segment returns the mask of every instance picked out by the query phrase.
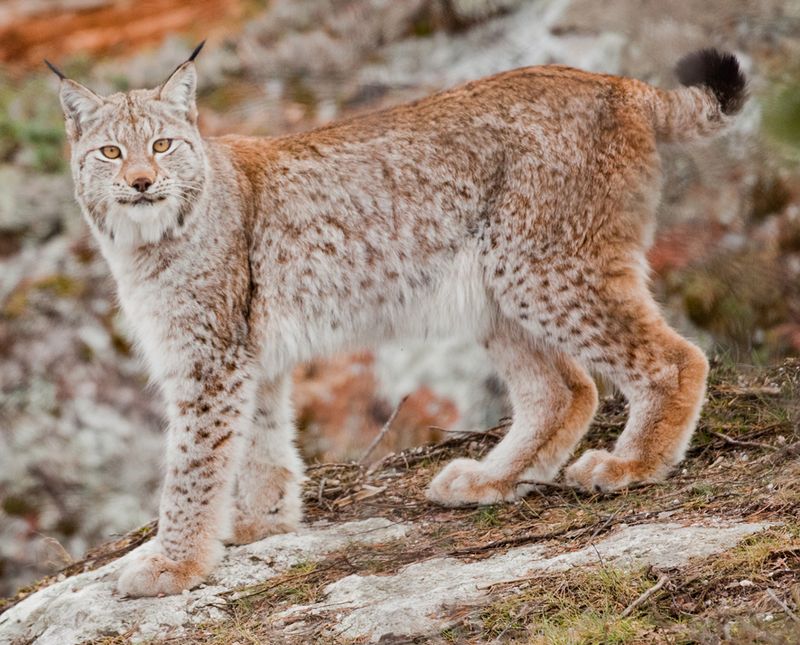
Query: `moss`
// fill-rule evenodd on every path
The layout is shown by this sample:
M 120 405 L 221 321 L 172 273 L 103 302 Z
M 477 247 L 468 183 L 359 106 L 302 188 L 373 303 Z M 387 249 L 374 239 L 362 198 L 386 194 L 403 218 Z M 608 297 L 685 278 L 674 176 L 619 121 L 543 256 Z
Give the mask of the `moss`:
M 777 258 L 769 254 L 749 251 L 729 251 L 717 254 L 702 266 L 689 268 L 683 272 L 676 288 L 680 291 L 687 315 L 694 324 L 712 333 L 721 345 L 750 360 L 761 347 L 756 340 L 759 331 L 768 330 L 790 319 L 790 305 L 797 288 L 792 281 L 783 278 L 783 270 Z M 774 348 L 766 348 L 767 359 Z
M 55 531 L 66 537 L 71 537 L 77 533 L 81 525 L 80 520 L 74 516 L 68 516 L 60 519 L 55 526 Z
M 199 99 L 204 107 L 218 113 L 226 113 L 240 105 L 243 100 L 259 98 L 261 90 L 254 88 L 252 84 L 241 80 L 233 79 L 229 79 L 227 83 L 206 89 L 200 94 Z
M 785 182 L 778 176 L 774 174 L 761 174 L 757 178 L 752 190 L 750 220 L 760 221 L 769 215 L 780 212 L 792 201 L 792 195 Z
M 81 361 L 85 363 L 91 363 L 95 357 L 95 353 L 91 346 L 83 342 L 79 342 L 78 355 Z
M 42 172 L 63 172 L 67 167 L 63 152 L 65 139 L 63 120 L 58 101 L 54 95 L 50 79 L 40 75 L 16 83 L 6 78 L 0 78 L 0 161 L 21 161 Z
M 64 274 L 56 274 L 41 279 L 35 282 L 32 287 L 39 290 L 48 291 L 58 297 L 78 297 L 84 293 L 86 285 L 82 282 Z
M 723 635 L 727 643 L 791 643 L 783 638 L 791 633 L 792 622 L 769 597 L 767 589 L 781 591 L 791 607 L 800 599 L 800 583 L 786 586 L 799 573 L 796 553 L 800 552 L 800 525 L 789 523 L 751 536 L 733 549 L 713 558 L 698 561 L 692 566 L 668 573 L 665 584 L 642 604 L 622 615 L 646 591 L 655 585 L 660 574 L 644 569 L 630 571 L 602 566 L 592 570 L 574 570 L 533 579 L 519 586 L 498 591 L 500 598 L 460 624 L 480 624 L 480 633 L 472 633 L 473 640 L 521 642 L 538 645 L 593 645 L 597 643 L 717 643 Z
M 430 12 L 420 12 L 420 13 L 411 24 L 411 35 L 420 38 L 427 37 L 435 33 L 436 29 L 433 19 L 433 17 Z
M 539 645 L 593 645 L 600 643 L 611 645 L 631 642 L 635 640 L 642 642 L 644 638 L 651 630 L 651 625 L 636 619 L 610 616 L 589 611 L 577 613 L 568 617 L 566 621 L 545 621 L 538 635 L 532 638 L 530 642 Z
M 713 499 L 716 493 L 716 489 L 712 484 L 704 483 L 698 483 L 691 488 L 689 492 L 693 499 L 694 504 L 698 505 L 702 505 Z
M 64 274 L 54 274 L 31 282 L 23 283 L 9 296 L 1 313 L 8 318 L 17 318 L 23 316 L 30 305 L 35 302 L 36 294 L 41 292 L 59 298 L 79 298 L 85 293 L 87 286 L 85 282 Z
M 37 508 L 33 502 L 27 498 L 19 495 L 10 494 L 4 497 L 1 506 L 3 511 L 10 516 L 15 516 L 24 517 L 37 513 Z
M 685 612 L 689 607 L 694 617 L 682 623 L 673 625 L 670 631 L 682 642 L 701 643 L 719 642 L 748 644 L 755 643 L 796 643 L 797 626 L 772 599 L 767 590 L 783 595 L 788 592 L 790 606 L 800 606 L 800 583 L 796 582 L 800 573 L 800 562 L 796 556 L 800 549 L 800 525 L 789 522 L 784 526 L 771 529 L 749 537 L 736 547 L 712 559 L 697 563 L 677 585 L 670 609 L 679 608 Z M 791 633 L 795 638 L 787 640 Z
M 649 633 L 656 627 L 653 619 L 645 615 L 645 610 L 633 611 L 630 616 L 622 617 L 624 610 L 657 580 L 645 570 L 629 571 L 606 567 L 596 569 L 572 571 L 536 579 L 523 591 L 493 603 L 480 614 L 484 639 L 498 639 L 502 636 L 524 637 L 524 642 L 546 645 L 594 645 L 598 643 L 628 643 Z
M 790 155 L 800 157 L 800 67 L 796 66 L 785 70 L 781 78 L 776 81 L 761 98 L 763 109 L 763 127 L 768 139 Z
M 497 505 L 482 507 L 476 511 L 473 517 L 473 520 L 476 526 L 482 528 L 490 528 L 502 525 L 502 522 L 500 516 L 500 510 Z
M 710 578 L 740 579 L 745 578 L 754 580 L 767 574 L 766 568 L 769 562 L 775 558 L 777 554 L 793 553 L 800 550 L 800 524 L 787 524 L 750 536 L 744 540 L 736 547 L 716 558 L 709 564 L 706 575 Z
M 10 318 L 18 318 L 24 314 L 28 306 L 28 297 L 27 290 L 23 289 L 17 289 L 8 297 L 2 311 L 3 316 Z
M 305 108 L 305 116 L 309 118 L 313 117 L 316 113 L 318 102 L 317 96 L 301 77 L 297 76 L 292 76 L 287 81 L 285 95 L 292 101 L 301 105 Z
M 109 82 L 111 83 L 112 87 L 115 92 L 126 92 L 131 89 L 129 80 L 126 76 L 121 74 L 119 74 L 110 76 Z

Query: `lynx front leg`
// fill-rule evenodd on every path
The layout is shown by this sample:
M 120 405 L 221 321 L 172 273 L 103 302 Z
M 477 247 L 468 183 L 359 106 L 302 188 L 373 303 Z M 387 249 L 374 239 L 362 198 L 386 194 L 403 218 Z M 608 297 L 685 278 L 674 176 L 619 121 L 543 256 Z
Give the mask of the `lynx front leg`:
M 234 467 L 239 458 L 241 439 L 252 419 L 255 386 L 239 351 L 213 360 L 189 362 L 190 373 L 168 379 L 165 384 L 170 421 L 168 435 L 166 474 L 160 506 L 156 552 L 133 562 L 122 572 L 118 582 L 119 592 L 131 596 L 147 596 L 176 593 L 199 584 L 215 565 L 222 553 L 221 536 L 229 534 L 230 500 Z
M 238 471 L 234 499 L 234 510 L 232 543 L 243 544 L 252 542 L 272 534 L 291 531 L 297 528 L 302 515 L 301 486 L 303 475 L 303 464 L 294 442 L 295 431 L 290 396 L 291 379 L 287 376 L 275 381 L 262 383 L 256 396 L 257 401 L 254 421 L 245 442 L 243 457 Z

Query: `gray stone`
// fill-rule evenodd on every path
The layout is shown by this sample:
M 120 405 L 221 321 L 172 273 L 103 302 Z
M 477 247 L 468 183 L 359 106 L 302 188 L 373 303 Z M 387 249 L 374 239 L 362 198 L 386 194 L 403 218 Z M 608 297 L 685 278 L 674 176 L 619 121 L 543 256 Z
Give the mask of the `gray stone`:
M 541 573 L 555 573 L 579 566 L 608 565 L 625 568 L 646 565 L 662 568 L 678 567 L 695 558 L 703 558 L 733 547 L 743 538 L 770 525 L 755 523 L 708 526 L 683 526 L 671 523 L 657 523 L 647 525 L 625 526 L 601 541 L 578 550 L 548 557 L 548 547 L 541 545 L 518 547 L 480 561 L 467 563 L 453 558 L 437 558 L 409 565 L 393 576 L 352 575 L 331 584 L 325 589 L 325 598 L 318 604 L 290 608 L 282 613 L 281 618 L 315 614 L 337 608 L 336 635 L 348 638 L 367 638 L 372 643 L 387 635 L 422 635 L 446 628 L 446 609 L 478 602 L 487 595 L 489 586 Z M 302 628 L 302 622 L 293 622 L 291 629 Z
M 296 563 L 321 560 L 328 553 L 341 549 L 352 543 L 373 544 L 405 537 L 409 527 L 379 517 L 336 525 L 319 525 L 292 533 L 270 537 L 249 545 L 230 548 L 207 585 L 170 597 L 129 599 L 120 597 L 115 590 L 116 573 L 136 555 L 152 551 L 152 543 L 146 543 L 118 560 L 96 570 L 65 579 L 33 594 L 0 616 L 0 643 L 34 643 L 38 645 L 70 645 L 104 635 L 126 633 L 135 641 L 151 638 L 179 635 L 183 629 L 194 624 L 221 619 L 225 614 L 215 605 L 224 605 L 223 592 L 268 580 Z
M 733 547 L 745 537 L 770 526 L 766 523 L 683 525 L 675 523 L 624 526 L 593 545 L 569 552 L 554 554 L 551 546 L 537 544 L 517 547 L 477 562 L 464 562 L 452 557 L 438 557 L 410 564 L 393 575 L 350 575 L 325 587 L 325 598 L 317 604 L 292 606 L 274 617 L 274 627 L 288 636 L 304 628 L 304 617 L 327 613 L 336 606 L 335 631 L 338 636 L 376 641 L 388 634 L 416 636 L 437 632 L 447 625 L 448 610 L 484 601 L 492 584 L 601 564 L 624 568 L 651 565 L 657 568 L 680 567 L 695 558 L 705 558 Z M 135 555 L 152 550 L 151 542 L 98 570 L 71 577 L 34 593 L 0 617 L 0 642 L 68 645 L 104 635 L 126 633 L 134 641 L 180 635 L 193 625 L 224 620 L 225 593 L 269 580 L 295 564 L 324 560 L 326 554 L 357 544 L 375 544 L 407 537 L 414 525 L 393 523 L 381 517 L 340 524 L 321 524 L 293 533 L 271 537 L 249 545 L 230 548 L 206 585 L 180 595 L 158 598 L 129 599 L 119 597 L 115 589 L 116 573 Z

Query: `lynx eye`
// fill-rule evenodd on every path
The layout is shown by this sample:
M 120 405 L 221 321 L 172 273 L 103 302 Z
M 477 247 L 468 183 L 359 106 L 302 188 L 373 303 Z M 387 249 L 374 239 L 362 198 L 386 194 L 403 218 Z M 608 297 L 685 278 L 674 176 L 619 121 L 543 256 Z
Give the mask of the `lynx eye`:
M 163 138 L 156 140 L 153 144 L 153 150 L 158 153 L 162 153 L 167 151 L 171 147 L 172 141 L 171 139 Z
M 116 159 L 120 157 L 121 151 L 119 147 L 111 145 L 107 145 L 100 148 L 101 153 L 107 158 L 112 159 Z

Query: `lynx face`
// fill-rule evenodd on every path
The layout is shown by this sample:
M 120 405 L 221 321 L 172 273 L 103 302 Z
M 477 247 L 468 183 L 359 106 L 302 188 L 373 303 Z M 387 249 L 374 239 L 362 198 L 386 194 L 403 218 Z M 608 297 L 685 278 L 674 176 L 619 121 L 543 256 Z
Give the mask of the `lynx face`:
M 167 235 L 178 233 L 204 185 L 206 164 L 202 140 L 197 127 L 194 101 L 195 75 L 193 66 L 182 66 L 161 87 L 151 90 L 140 90 L 100 97 L 77 83 L 64 81 L 61 98 L 65 113 L 68 137 L 72 147 L 72 165 L 77 197 L 93 226 L 117 245 L 128 246 L 157 242 Z

